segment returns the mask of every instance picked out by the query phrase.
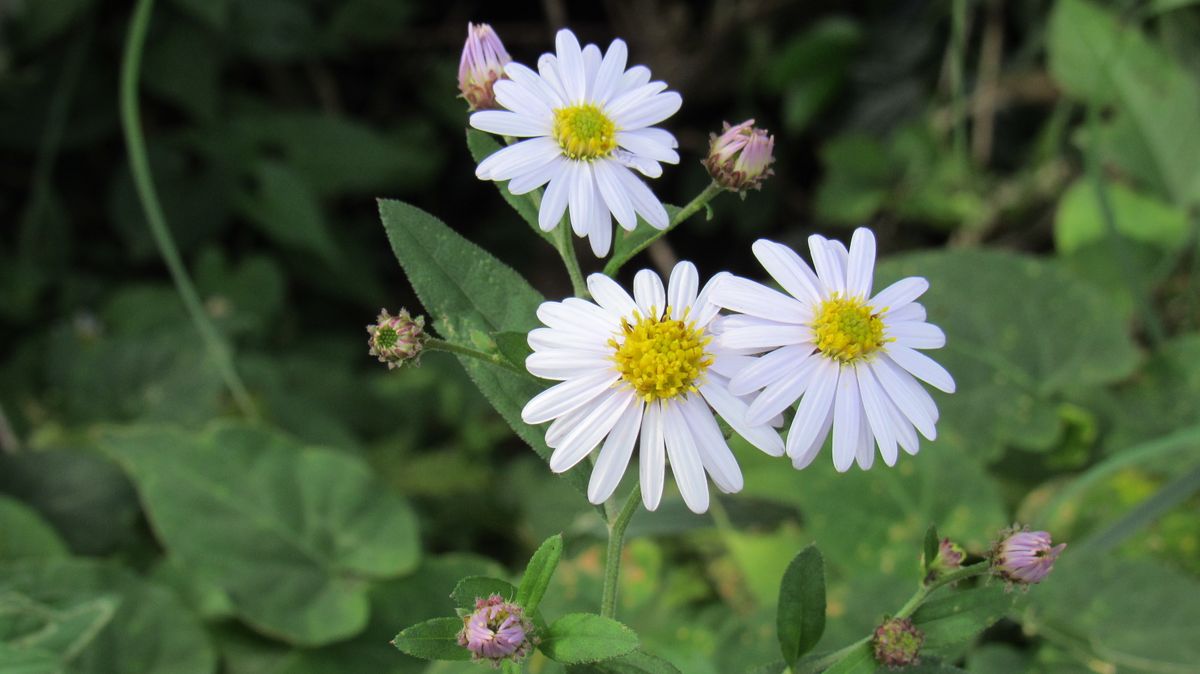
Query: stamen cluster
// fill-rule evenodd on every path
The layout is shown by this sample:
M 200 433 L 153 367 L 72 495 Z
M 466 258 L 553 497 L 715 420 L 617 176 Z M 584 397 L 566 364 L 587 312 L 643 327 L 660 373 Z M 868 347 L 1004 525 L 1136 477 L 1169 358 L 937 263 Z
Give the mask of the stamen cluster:
M 713 357 L 703 348 L 712 340 L 703 330 L 684 320 L 671 318 L 671 310 L 669 306 L 662 316 L 638 317 L 634 324 L 625 319 L 621 320 L 625 340 L 619 344 L 615 338 L 607 343 L 616 350 L 613 357 L 623 381 L 631 386 L 644 401 L 651 402 L 657 399 L 668 399 L 696 390 L 695 383 L 713 362 Z
M 883 320 L 862 299 L 855 297 L 842 297 L 836 294 L 821 304 L 812 323 L 815 344 L 821 353 L 844 364 L 848 364 L 868 357 L 885 344 Z
M 592 104 L 580 104 L 554 110 L 553 136 L 567 156 L 572 159 L 592 160 L 609 156 L 617 146 L 615 124 L 600 108 Z

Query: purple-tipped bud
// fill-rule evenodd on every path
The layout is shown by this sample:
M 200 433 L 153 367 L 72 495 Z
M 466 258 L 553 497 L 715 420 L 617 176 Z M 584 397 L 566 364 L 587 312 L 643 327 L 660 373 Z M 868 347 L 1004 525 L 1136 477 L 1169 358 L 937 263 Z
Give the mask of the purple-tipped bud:
M 468 36 L 462 53 L 458 75 L 459 88 L 463 98 L 467 101 L 471 110 L 498 109 L 493 89 L 495 82 L 504 77 L 504 66 L 512 60 L 495 31 L 487 24 L 474 24 L 468 23 Z
M 424 344 L 428 337 L 424 331 L 424 316 L 419 316 L 414 319 L 405 309 L 401 309 L 397 315 L 391 316 L 386 309 L 382 309 L 375 323 L 366 327 L 369 337 L 369 354 L 376 357 L 392 369 L 412 360 L 416 365 Z
M 725 122 L 721 136 L 710 135 L 710 152 L 704 163 L 714 181 L 726 189 L 743 193 L 750 189 L 760 189 L 763 181 L 774 173 L 770 168 L 773 161 L 774 138 L 765 129 L 754 127 L 754 120 L 750 119 L 733 127 Z
M 530 654 L 539 640 L 533 633 L 534 627 L 519 605 L 505 601 L 498 593 L 486 598 L 477 598 L 475 610 L 463 618 L 464 625 L 457 638 L 459 644 L 471 651 L 473 660 L 487 662 L 498 669 L 505 660 L 518 662 Z
M 925 638 L 924 633 L 907 618 L 888 618 L 876 629 L 872 638 L 875 660 L 880 664 L 894 669 L 919 663 L 919 654 Z
M 939 544 L 937 555 L 929 566 L 929 573 L 925 582 L 930 582 L 947 572 L 953 571 L 961 567 L 966 557 L 965 551 L 961 546 L 947 538 L 942 538 Z
M 1051 571 L 1056 560 L 1067 544 L 1052 545 L 1051 535 L 1044 531 L 1029 531 L 1027 527 L 1014 527 L 1002 532 L 1001 538 L 993 547 L 991 565 L 993 572 L 1011 584 L 1024 586 L 1041 582 Z

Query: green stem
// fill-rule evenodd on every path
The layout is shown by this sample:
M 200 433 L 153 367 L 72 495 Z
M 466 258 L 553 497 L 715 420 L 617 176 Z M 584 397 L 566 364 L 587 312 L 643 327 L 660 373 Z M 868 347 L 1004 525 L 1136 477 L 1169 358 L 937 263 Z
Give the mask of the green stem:
M 624 263 L 672 230 L 677 226 L 708 205 L 708 203 L 726 189 L 715 182 L 711 182 L 694 198 L 687 204 L 676 212 L 670 220 L 666 229 L 656 232 L 619 259 L 615 257 L 605 266 L 604 273 L 610 277 L 615 275 Z
M 1144 298 L 1136 280 L 1132 265 L 1121 240 L 1109 194 L 1101 173 L 1099 150 L 1099 106 L 1091 105 L 1088 110 L 1088 126 L 1089 146 L 1086 156 L 1087 173 L 1093 185 L 1112 251 L 1128 286 L 1131 298 L 1140 311 L 1149 337 L 1153 346 L 1158 347 L 1165 339 L 1164 329 L 1153 309 L 1151 297 Z
M 633 488 L 619 513 L 609 524 L 609 535 L 605 563 L 601 608 L 601 615 L 608 618 L 615 618 L 622 549 L 626 530 L 633 516 L 637 511 L 641 501 L 640 483 Z
M 470 357 L 497 366 L 526 377 L 533 377 L 525 370 L 515 365 L 497 353 L 489 353 L 436 338 L 429 338 L 424 345 L 425 350 L 440 351 Z
M 572 237 L 572 231 L 570 225 L 564 222 L 560 222 L 554 233 L 555 247 L 563 261 L 569 275 L 574 294 L 578 297 L 587 299 L 590 295 L 574 249 Z
M 177 290 L 213 361 L 238 407 L 245 416 L 253 418 L 257 416 L 254 404 L 235 368 L 231 354 L 220 334 L 205 312 L 198 294 L 189 277 L 171 235 L 154 186 L 143 135 L 137 101 L 141 60 L 148 26 L 153 8 L 153 0 L 139 0 L 132 17 L 126 42 L 120 82 L 120 110 L 132 175 L 141 204 L 160 253 L 169 270 Z
M 824 671 L 864 645 L 870 641 L 871 637 L 865 637 L 841 649 L 824 655 L 816 656 L 811 659 L 803 659 L 796 663 L 795 667 L 788 670 L 794 674 L 804 674 Z

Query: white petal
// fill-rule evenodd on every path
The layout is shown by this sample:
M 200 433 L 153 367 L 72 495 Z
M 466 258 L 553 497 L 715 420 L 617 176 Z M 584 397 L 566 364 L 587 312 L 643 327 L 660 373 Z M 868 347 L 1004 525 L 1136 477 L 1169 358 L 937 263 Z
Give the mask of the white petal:
M 789 345 L 769 352 L 752 360 L 741 372 L 731 378 L 730 392 L 738 396 L 744 396 L 763 388 L 777 381 L 785 375 L 793 371 L 813 353 L 813 347 L 809 345 Z
M 622 166 L 638 172 L 647 177 L 652 178 L 656 178 L 661 177 L 663 170 L 660 163 L 651 158 L 636 154 L 622 148 L 618 147 L 614 152 L 610 161 L 615 161 Z
M 556 49 L 559 73 L 562 79 L 562 84 L 564 91 L 567 95 L 567 102 L 573 104 L 583 102 L 586 92 L 586 75 L 581 48 L 574 34 L 569 29 L 560 29 L 556 35 Z
M 729 276 L 729 272 L 720 272 L 711 277 L 700 291 L 693 302 L 689 317 L 696 327 L 707 327 L 719 313 L 720 307 L 711 301 L 711 295 L 713 290 L 725 277 Z
M 891 398 L 881 387 L 882 399 L 885 408 L 888 413 L 892 429 L 898 443 L 905 452 L 911 455 L 916 455 L 919 451 L 919 437 L 915 428 L 899 409 Z
M 653 159 L 660 162 L 675 164 L 679 163 L 679 156 L 676 150 L 671 147 L 661 143 L 657 134 L 646 134 L 645 132 L 662 130 L 651 128 L 646 128 L 630 131 L 621 131 L 616 134 L 616 139 L 619 145 L 636 154 Z
M 547 183 L 553 178 L 563 173 L 566 161 L 565 157 L 559 156 L 539 168 L 533 169 L 515 177 L 505 186 L 512 195 L 522 195 L 532 191 Z
M 598 47 L 594 44 L 588 44 L 582 48 L 582 56 L 584 64 L 585 95 L 585 99 L 591 101 L 595 100 L 593 95 L 594 87 L 594 82 L 602 61 L 602 55 Z
M 778 322 L 800 324 L 808 323 L 812 316 L 811 310 L 796 300 L 766 286 L 741 277 L 731 275 L 722 279 L 721 283 L 712 290 L 712 301 L 729 310 Z
M 617 89 L 614 93 L 614 97 L 640 88 L 650 82 L 651 72 L 646 66 L 636 65 L 627 70 L 622 76 Z
M 528 402 L 522 410 L 522 420 L 528 424 L 540 424 L 566 413 L 586 403 L 609 388 L 620 376 L 613 370 L 595 373 L 589 376 L 562 382 L 540 393 Z
M 855 460 L 861 470 L 869 470 L 873 465 L 875 458 L 875 442 L 867 420 L 864 414 L 860 416 L 859 436 L 856 446 L 856 453 Z
M 720 490 L 725 493 L 735 493 L 743 488 L 744 482 L 742 474 L 736 460 L 727 444 L 711 411 L 701 396 L 689 393 L 680 405 L 691 431 L 704 467 Z
M 916 428 L 922 435 L 931 440 L 936 439 L 935 419 L 930 415 L 928 409 L 914 389 L 924 392 L 912 377 L 885 357 L 878 357 L 870 363 L 871 370 L 888 396 L 900 411 Z
M 865 365 L 859 365 L 854 368 L 857 377 L 866 419 L 886 464 L 892 467 L 896 462 L 898 454 L 896 437 L 891 416 L 886 406 L 885 399 L 886 395 L 876 380 L 869 367 Z
M 601 449 L 589 481 L 588 492 L 589 501 L 594 504 L 600 504 L 608 500 L 619 484 L 631 457 L 642 419 L 643 401 L 636 399 L 626 408 L 606 439 Z
M 660 230 L 666 229 L 669 223 L 669 216 L 661 203 L 645 183 L 624 166 L 615 172 L 623 185 L 626 194 L 630 199 L 637 213 L 653 227 Z
M 561 381 L 585 376 L 591 373 L 611 368 L 613 364 L 611 355 L 593 351 L 553 349 L 533 353 L 526 358 L 525 365 L 528 371 L 535 376 L 547 379 Z
M 680 108 L 682 104 L 682 98 L 677 92 L 669 91 L 664 93 L 657 94 L 645 101 L 613 113 L 613 120 L 622 130 L 632 130 L 655 125 L 674 115 Z
M 573 174 L 570 170 L 570 164 L 565 162 L 559 166 L 560 172 L 550 182 L 543 196 L 539 211 L 539 226 L 542 231 L 551 231 L 559 224 L 568 205 L 569 196 L 573 179 Z
M 591 99 L 602 105 L 608 101 L 619 88 L 624 73 L 627 59 L 627 48 L 625 42 L 619 39 L 615 39 L 611 42 L 595 77 Z
M 886 321 L 885 335 L 896 340 L 897 344 L 913 349 L 935 349 L 942 348 L 947 341 L 944 332 L 936 326 L 925 322 L 902 321 L 898 322 Z
M 725 328 L 717 337 L 717 343 L 726 348 L 733 349 L 749 349 L 762 352 L 776 347 L 811 343 L 812 333 L 811 329 L 805 326 L 782 324 L 766 324 L 765 319 L 759 319 L 765 322 L 761 325 L 751 325 Z
M 756 257 L 772 278 L 789 293 L 799 301 L 810 304 L 820 303 L 822 298 L 820 281 L 812 270 L 790 247 L 765 239 L 760 239 L 753 244 L 752 249 Z
M 839 377 L 839 366 L 833 361 L 822 358 L 813 374 L 812 379 L 801 400 L 787 438 L 787 454 L 795 460 L 803 450 L 807 450 L 818 438 L 818 434 L 833 403 Z
M 625 290 L 611 278 L 603 274 L 597 273 L 588 276 L 587 285 L 590 293 L 595 301 L 616 318 L 632 318 L 637 309 L 637 305 Z
M 613 428 L 626 408 L 635 401 L 636 396 L 632 390 L 610 391 L 588 416 L 580 421 L 558 444 L 551 456 L 549 466 L 553 472 L 560 473 L 567 471 L 585 458 Z
M 752 445 L 771 456 L 780 456 L 783 452 L 783 443 L 777 432 L 767 425 L 754 426 L 747 423 L 744 418 L 748 407 L 746 402 L 731 394 L 726 388 L 727 383 L 720 381 L 714 376 L 710 376 L 700 387 L 700 391 L 704 398 L 717 414 L 723 418 L 730 427 Z
M 913 301 L 929 289 L 928 281 L 920 277 L 908 277 L 892 284 L 873 297 L 869 302 L 870 306 L 878 312 L 893 312 Z
M 593 214 L 589 225 L 588 240 L 593 253 L 598 259 L 606 256 L 610 250 L 613 236 L 612 218 L 608 207 L 605 203 L 597 187 L 593 186 L 594 195 L 592 200 Z
M 487 132 L 502 135 L 521 137 L 548 136 L 552 130 L 550 118 L 532 117 L 505 110 L 484 110 L 472 114 L 469 121 L 470 125 L 475 128 Z
M 708 487 L 703 466 L 695 442 L 679 403 L 672 401 L 663 404 L 665 445 L 671 468 L 683 499 L 690 510 L 696 513 L 703 513 L 708 509 L 709 501 Z
M 643 415 L 639 453 L 639 475 L 644 505 L 649 512 L 656 510 L 662 498 L 665 475 L 665 448 L 661 401 L 655 401 L 646 405 Z
M 634 280 L 634 296 L 643 317 L 658 316 L 663 312 L 666 306 L 666 294 L 660 277 L 653 270 L 643 269 L 636 274 Z
M 797 449 L 794 455 L 789 449 L 789 454 L 792 458 L 792 464 L 795 469 L 802 470 L 811 464 L 825 444 L 833 424 L 834 416 L 834 411 L 831 404 L 825 414 L 823 420 L 819 422 L 817 431 L 812 442 L 805 448 Z M 795 421 L 793 421 L 793 433 L 796 427 Z
M 569 211 L 572 228 L 577 235 L 582 237 L 586 235 L 589 230 L 593 214 L 593 198 L 595 192 L 590 162 L 574 162 L 571 171 L 572 178 L 571 189 L 569 197 Z
M 618 116 L 635 110 L 644 105 L 655 96 L 664 91 L 667 87 L 666 83 L 658 81 L 643 84 L 635 88 L 628 89 L 613 97 L 604 107 L 605 114 L 616 123 L 622 130 L 631 128 L 619 123 Z
M 887 356 L 914 376 L 947 393 L 955 393 L 955 383 L 951 375 L 938 363 L 926 355 L 900 344 L 891 344 L 886 347 Z
M 543 81 L 554 91 L 564 106 L 572 103 L 564 87 L 559 61 L 557 57 L 552 54 L 543 54 L 538 60 L 538 72 Z
M 592 351 L 611 356 L 612 350 L 606 343 L 608 334 L 585 335 L 577 331 L 558 330 L 550 328 L 536 328 L 528 334 L 527 339 L 529 346 L 535 351 L 564 349 L 571 350 Z
M 835 403 L 833 435 L 833 458 L 835 469 L 839 472 L 845 472 L 853 464 L 860 439 L 860 426 L 864 421 L 864 415 L 856 377 L 850 368 L 843 367 L 839 377 Z
M 673 308 L 673 317 L 680 318 L 691 308 L 697 297 L 698 289 L 698 272 L 694 264 L 688 261 L 680 261 L 674 267 L 671 273 L 668 284 L 667 305 Z M 687 317 L 691 319 L 690 310 Z
M 817 274 L 822 283 L 829 292 L 845 293 L 845 270 L 841 267 L 836 250 L 829 241 L 818 235 L 811 235 L 809 239 L 810 250 Z
M 605 396 L 597 396 L 596 398 L 570 412 L 555 419 L 547 428 L 545 436 L 545 443 L 551 448 L 557 448 L 561 442 L 575 427 L 580 422 L 593 412 L 597 405 L 603 402 Z
M 766 387 L 754 400 L 747 411 L 747 423 L 754 424 L 768 423 L 771 419 L 788 408 L 798 400 L 810 383 L 820 361 L 820 356 L 806 356 L 802 361 L 792 366 L 788 374 Z
M 738 375 L 743 369 L 751 364 L 755 359 L 750 356 L 741 354 L 734 351 L 723 349 L 711 342 L 706 348 L 706 352 L 710 354 L 713 358 L 711 370 L 727 378 Z
M 910 302 L 897 309 L 893 310 L 889 310 L 883 313 L 885 323 L 890 322 L 900 322 L 904 321 L 923 322 L 927 319 L 926 309 L 920 303 L 914 302 Z
M 608 313 L 596 304 L 577 298 L 568 298 L 560 302 L 543 302 L 536 311 L 537 318 L 548 327 L 565 330 L 572 330 L 586 335 L 597 333 L 601 334 L 615 332 L 618 327 L 611 319 Z
M 876 254 L 876 243 L 873 233 L 868 229 L 860 227 L 856 229 L 852 237 L 849 254 L 847 273 L 847 293 L 851 296 L 867 298 L 871 292 Z
M 485 180 L 508 180 L 525 173 L 540 168 L 557 157 L 561 157 L 561 150 L 554 141 L 548 138 L 534 138 L 529 140 L 519 142 L 501 149 L 485 158 L 476 168 L 476 177 Z
M 524 86 L 514 81 L 501 79 L 495 82 L 493 86 L 496 100 L 499 104 L 523 117 L 548 124 L 552 126 L 553 119 L 551 110 L 546 100 Z
M 623 188 L 623 183 L 615 173 L 624 169 L 614 162 L 606 162 L 600 161 L 592 164 L 598 189 L 609 209 L 624 229 L 632 230 L 636 227 L 637 217 L 632 203 Z
M 551 110 L 557 108 L 562 107 L 566 104 L 558 91 L 538 74 L 523 64 L 514 61 L 509 63 L 505 67 L 505 73 L 511 80 L 523 88 L 530 95 L 540 100 Z

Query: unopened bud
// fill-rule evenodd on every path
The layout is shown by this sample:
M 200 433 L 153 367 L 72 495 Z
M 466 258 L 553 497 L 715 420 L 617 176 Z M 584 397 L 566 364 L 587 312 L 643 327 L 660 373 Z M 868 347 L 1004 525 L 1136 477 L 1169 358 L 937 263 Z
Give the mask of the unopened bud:
M 931 582 L 943 574 L 961 568 L 966 556 L 965 550 L 961 546 L 947 538 L 942 538 L 939 544 L 937 554 L 929 565 L 929 573 L 925 582 Z
M 754 127 L 754 120 L 750 119 L 733 127 L 725 122 L 721 136 L 710 135 L 710 152 L 704 163 L 714 181 L 726 189 L 743 193 L 750 189 L 760 189 L 763 181 L 774 173 L 770 168 L 773 161 L 774 138 L 765 129 Z
M 1029 531 L 1028 527 L 1019 527 L 1015 526 L 1002 532 L 1001 538 L 993 547 L 991 558 L 991 566 L 993 573 L 1006 580 L 1009 584 L 1026 586 L 1041 582 L 1051 571 L 1055 562 L 1067 544 L 1052 545 L 1051 535 L 1044 531 Z
M 424 331 L 424 316 L 413 318 L 405 309 L 401 309 L 397 315 L 391 316 L 386 309 L 382 309 L 375 323 L 366 327 L 369 337 L 369 354 L 378 358 L 379 361 L 387 364 L 390 370 L 409 361 L 417 362 L 427 336 Z
M 888 618 L 876 629 L 872 638 L 875 659 L 877 663 L 894 669 L 919 663 L 919 654 L 925 638 L 924 633 L 907 618 Z
M 504 77 L 504 66 L 512 60 L 495 31 L 487 24 L 474 24 L 468 23 L 468 36 L 462 53 L 458 75 L 459 88 L 463 98 L 467 101 L 471 110 L 498 109 L 493 88 L 496 81 Z
M 457 643 L 471 651 L 473 660 L 487 662 L 498 669 L 505 660 L 519 662 L 529 655 L 539 640 L 533 633 L 534 626 L 531 620 L 525 616 L 523 608 L 515 603 L 505 601 L 500 595 L 494 594 L 487 598 L 478 598 L 473 612 L 463 617 L 463 627 L 457 636 Z

